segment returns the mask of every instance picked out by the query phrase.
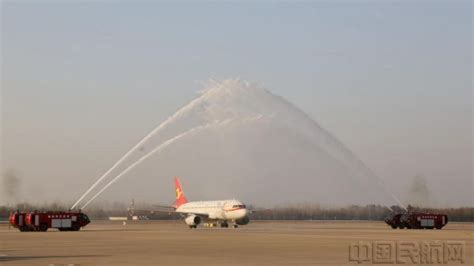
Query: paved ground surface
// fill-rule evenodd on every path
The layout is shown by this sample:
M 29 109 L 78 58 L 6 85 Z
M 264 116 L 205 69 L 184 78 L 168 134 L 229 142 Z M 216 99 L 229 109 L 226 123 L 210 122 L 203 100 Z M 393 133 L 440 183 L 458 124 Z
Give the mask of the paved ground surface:
M 52 230 L 45 233 L 39 232 L 23 233 L 10 228 L 5 224 L 0 225 L 0 265 L 167 265 L 351 265 L 356 262 L 349 262 L 349 244 L 363 240 L 370 244 L 374 241 L 412 241 L 419 243 L 426 241 L 464 241 L 464 246 L 465 265 L 474 265 L 473 255 L 474 243 L 473 238 L 474 224 L 450 223 L 442 230 L 393 230 L 381 222 L 323 222 L 319 221 L 289 222 L 278 221 L 266 222 L 253 222 L 247 226 L 236 229 L 207 228 L 189 229 L 180 221 L 160 221 L 130 222 L 124 226 L 121 222 L 95 221 L 81 232 L 61 232 Z

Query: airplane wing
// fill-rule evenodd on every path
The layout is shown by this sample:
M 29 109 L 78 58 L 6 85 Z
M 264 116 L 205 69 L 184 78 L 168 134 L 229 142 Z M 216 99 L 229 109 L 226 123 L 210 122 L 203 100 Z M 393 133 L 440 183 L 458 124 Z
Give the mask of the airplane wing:
M 209 216 L 209 214 L 205 213 L 194 212 L 190 212 L 182 211 L 176 212 L 176 208 L 175 207 L 159 205 L 152 205 L 153 207 L 157 207 L 157 209 L 152 211 L 156 212 L 175 213 L 186 215 L 192 214 L 206 218 L 210 217 Z
M 151 205 L 154 207 L 161 209 L 170 209 L 174 210 L 175 208 L 171 206 L 167 205 Z
M 169 209 L 170 210 L 158 209 L 135 209 L 135 211 L 142 211 L 151 213 L 151 214 L 160 212 L 163 213 L 169 213 L 167 214 L 175 213 L 175 210 Z
M 209 216 L 207 213 L 191 212 L 187 212 L 179 211 L 181 212 L 176 212 L 176 210 L 174 207 L 166 206 L 153 205 L 153 206 L 158 208 L 154 209 L 135 209 L 135 211 L 144 211 L 152 213 L 158 212 L 172 214 L 170 213 L 175 213 L 185 215 L 193 214 L 199 216 L 206 218 L 210 217 Z
M 206 218 L 210 217 L 209 216 L 209 214 L 207 213 L 191 212 L 182 211 L 178 212 L 174 212 L 176 213 L 184 215 L 193 215 L 200 216 Z
M 190 212 L 182 211 L 176 212 L 173 208 L 173 210 L 163 210 L 157 209 L 159 210 L 155 210 L 152 212 L 158 212 L 173 213 L 179 214 L 183 216 L 190 215 L 194 215 L 199 216 L 204 218 L 208 218 L 209 216 L 209 214 L 208 213 Z

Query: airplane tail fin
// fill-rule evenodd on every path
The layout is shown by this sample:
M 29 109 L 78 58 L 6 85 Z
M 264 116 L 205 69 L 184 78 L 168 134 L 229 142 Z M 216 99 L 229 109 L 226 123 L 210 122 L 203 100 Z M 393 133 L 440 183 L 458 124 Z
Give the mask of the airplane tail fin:
M 178 177 L 175 177 L 174 179 L 175 183 L 176 199 L 174 205 L 175 208 L 177 208 L 183 204 L 188 202 L 187 198 L 185 196 L 180 184 Z

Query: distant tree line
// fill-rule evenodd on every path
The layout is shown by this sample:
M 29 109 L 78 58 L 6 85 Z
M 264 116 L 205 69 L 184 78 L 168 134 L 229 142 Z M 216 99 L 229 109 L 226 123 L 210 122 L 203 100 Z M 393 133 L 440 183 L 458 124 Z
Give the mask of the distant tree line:
M 303 204 L 302 205 L 298 205 L 283 207 L 277 207 L 265 210 L 256 210 L 256 212 L 252 214 L 252 218 L 256 220 L 383 220 L 391 212 L 388 208 L 378 205 L 356 206 L 356 205 L 345 207 L 335 207 L 331 208 L 321 207 L 319 205 Z
M 381 221 L 392 212 L 387 207 L 379 205 L 374 205 L 358 206 L 354 205 L 345 207 L 322 207 L 316 204 L 298 204 L 300 205 L 282 206 L 266 209 L 255 209 L 251 206 L 247 206 L 252 210 L 256 210 L 251 215 L 251 219 L 256 220 L 358 220 Z M 146 216 L 150 219 L 163 220 L 169 220 L 181 218 L 175 213 L 152 212 L 147 210 L 155 209 L 152 205 L 146 204 L 138 204 L 132 208 L 122 203 L 113 203 L 100 206 L 91 207 L 85 211 L 91 219 L 107 219 L 111 216 L 122 216 L 141 215 Z M 474 222 L 474 207 L 447 208 L 438 209 L 430 208 L 422 208 L 409 206 L 409 210 L 412 211 L 447 214 L 450 221 Z M 58 203 L 44 204 L 40 205 L 23 203 L 12 206 L 0 206 L 0 220 L 7 220 L 10 212 L 17 210 L 28 211 L 38 210 L 39 211 L 60 211 L 69 210 L 66 206 Z M 395 206 L 391 208 L 398 212 L 403 211 Z

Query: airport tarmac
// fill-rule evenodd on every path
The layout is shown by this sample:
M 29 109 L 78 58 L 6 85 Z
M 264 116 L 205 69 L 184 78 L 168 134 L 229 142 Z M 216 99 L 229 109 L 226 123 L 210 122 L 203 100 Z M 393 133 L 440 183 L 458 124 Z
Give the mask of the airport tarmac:
M 223 265 L 357 265 L 357 261 L 349 260 L 350 244 L 359 244 L 389 243 L 395 249 L 401 243 L 430 244 L 453 244 L 464 243 L 464 265 L 474 265 L 473 255 L 474 243 L 473 237 L 474 223 L 450 223 L 441 230 L 393 230 L 382 222 L 306 221 L 252 221 L 248 226 L 242 226 L 237 229 L 229 228 L 199 228 L 191 231 L 182 221 L 130 221 L 124 226 L 122 222 L 94 221 L 80 232 L 62 232 L 52 229 L 47 232 L 20 232 L 4 224 L 0 224 L 0 265 Z M 373 263 L 372 258 L 366 258 L 365 263 Z M 356 259 L 365 259 L 359 253 Z M 450 265 L 460 264 L 452 260 Z M 452 257 L 457 253 L 450 253 Z M 442 248 L 437 250 L 443 252 Z

